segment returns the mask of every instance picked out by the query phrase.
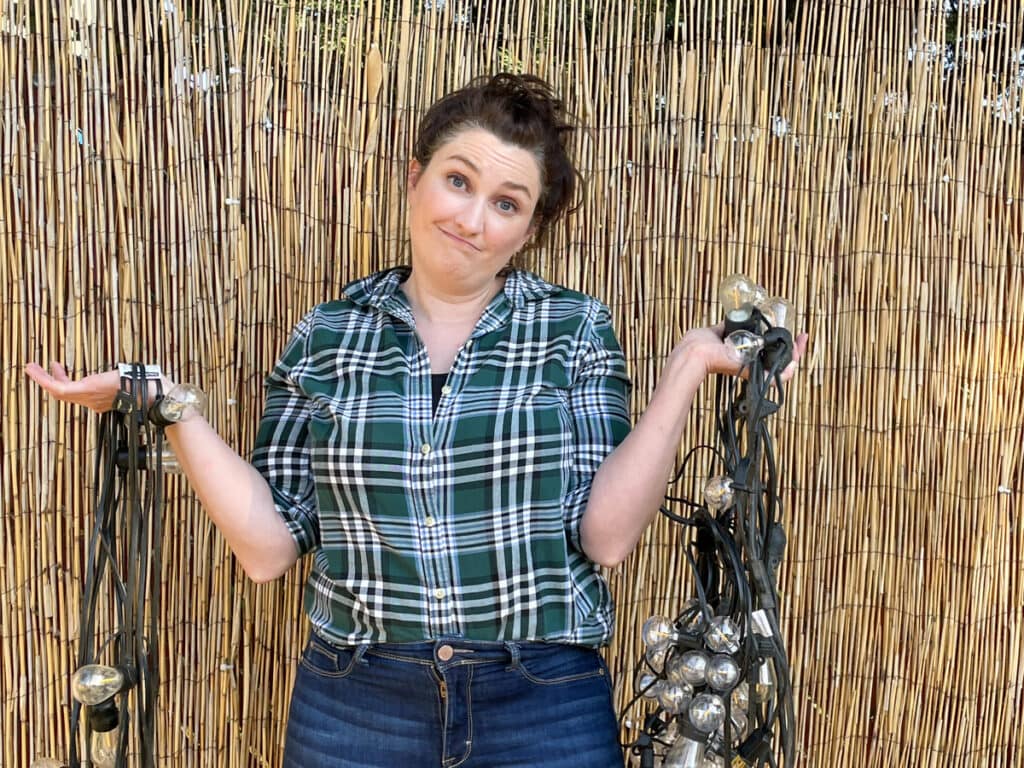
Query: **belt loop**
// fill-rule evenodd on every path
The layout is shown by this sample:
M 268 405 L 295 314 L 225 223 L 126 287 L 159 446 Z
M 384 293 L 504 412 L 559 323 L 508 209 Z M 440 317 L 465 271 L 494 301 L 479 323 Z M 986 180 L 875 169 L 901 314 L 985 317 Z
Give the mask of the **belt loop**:
M 369 649 L 369 644 L 365 643 L 356 647 L 353 658 L 354 662 L 364 666 L 368 666 L 369 661 L 363 657 Z
M 520 665 L 520 647 L 518 643 L 512 642 L 504 642 L 505 648 L 511 657 L 509 665 L 506 667 L 506 671 L 513 671 L 518 669 Z

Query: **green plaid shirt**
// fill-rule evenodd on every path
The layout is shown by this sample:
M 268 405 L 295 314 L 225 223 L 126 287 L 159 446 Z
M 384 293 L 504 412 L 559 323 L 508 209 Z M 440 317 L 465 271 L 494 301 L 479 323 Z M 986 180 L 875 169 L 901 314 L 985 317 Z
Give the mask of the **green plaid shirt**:
M 429 360 L 401 285 L 409 270 L 399 267 L 348 285 L 344 298 L 317 306 L 300 323 L 267 382 L 266 406 L 252 461 L 269 482 L 276 503 L 302 553 L 315 553 L 304 604 L 315 628 L 328 639 L 347 645 L 369 642 L 408 642 L 445 637 L 498 641 L 548 641 L 598 646 L 610 641 L 614 617 L 612 600 L 598 568 L 580 551 L 579 528 L 596 468 L 629 431 L 629 381 L 607 308 L 593 298 L 552 285 L 525 271 L 512 271 L 456 357 L 436 411 L 432 408 Z

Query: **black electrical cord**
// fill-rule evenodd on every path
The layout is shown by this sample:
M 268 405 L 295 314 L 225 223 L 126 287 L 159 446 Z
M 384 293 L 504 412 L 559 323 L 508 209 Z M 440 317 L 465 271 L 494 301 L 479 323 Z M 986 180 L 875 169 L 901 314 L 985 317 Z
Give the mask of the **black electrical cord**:
M 767 421 L 785 402 L 781 372 L 791 359 L 792 338 L 769 327 L 763 334 L 769 346 L 747 366 L 745 380 L 722 376 L 715 389 L 715 419 L 718 447 L 698 446 L 686 453 L 671 481 L 673 485 L 682 478 L 699 450 L 710 450 L 731 482 L 732 501 L 715 514 L 706 504 L 667 494 L 660 513 L 695 533 L 683 550 L 696 592 L 696 609 L 688 608 L 673 621 L 679 631 L 700 612 L 706 622 L 714 616 L 731 618 L 739 632 L 739 646 L 732 656 L 748 678 L 751 692 L 748 730 L 734 731 L 732 693 L 721 694 L 726 714 L 719 736 L 697 734 L 731 766 L 776 767 L 776 749 L 788 768 L 794 765 L 794 721 L 790 669 L 778 620 L 777 570 L 785 547 L 777 462 Z M 660 736 L 676 717 L 681 724 L 686 716 L 667 713 L 659 703 L 643 721 L 636 740 L 622 746 L 646 765 L 655 765 L 655 747 L 667 747 L 670 742 Z M 636 681 L 645 668 L 656 675 L 643 690 L 637 690 L 619 718 L 622 727 L 628 714 L 658 682 L 659 670 L 644 656 L 633 671 Z M 682 639 L 668 650 L 666 658 L 700 640 Z M 765 681 L 750 676 L 768 675 Z
M 80 768 L 79 731 L 85 736 L 84 764 L 91 765 L 93 731 L 118 729 L 115 768 L 126 768 L 132 726 L 137 733 L 139 766 L 155 768 L 155 722 L 158 685 L 158 638 L 160 601 L 162 484 L 162 428 L 155 429 L 146 417 L 149 383 L 143 365 L 133 365 L 121 379 L 121 388 L 110 411 L 101 417 L 94 475 L 93 507 L 95 516 L 86 563 L 84 594 L 80 618 L 81 638 L 78 654 L 78 668 L 96 663 L 101 656 L 113 656 L 114 665 L 127 673 L 126 689 L 100 705 L 85 707 L 76 700 L 72 703 L 69 768 Z M 97 610 L 105 590 L 114 609 L 116 628 L 109 637 L 96 645 Z M 162 394 L 160 381 L 155 382 L 158 399 Z

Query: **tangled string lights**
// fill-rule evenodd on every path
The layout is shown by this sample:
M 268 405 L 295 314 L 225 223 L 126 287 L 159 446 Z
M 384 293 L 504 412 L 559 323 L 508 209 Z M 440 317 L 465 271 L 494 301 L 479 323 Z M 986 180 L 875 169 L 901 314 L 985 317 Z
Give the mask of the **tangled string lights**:
M 730 768 L 777 766 L 780 751 L 785 766 L 794 766 L 792 693 L 788 660 L 779 626 L 778 570 L 786 545 L 778 487 L 778 471 L 767 421 L 785 402 L 782 374 L 793 354 L 792 306 L 783 298 L 766 296 L 764 289 L 742 275 L 732 275 L 722 282 L 719 293 L 725 311 L 726 341 L 743 358 L 745 377 L 720 377 L 716 389 L 718 447 L 698 446 L 684 457 L 675 480 L 687 474 L 690 464 L 703 449 L 714 455 L 718 469 L 706 480 L 700 502 L 668 495 L 662 513 L 690 531 L 684 553 L 693 579 L 694 594 L 676 617 L 651 616 L 641 628 L 645 650 L 634 671 L 634 693 L 621 718 L 636 736 L 626 747 L 630 758 L 642 768 Z
M 157 366 L 121 365 L 121 388 L 110 410 L 101 419 L 94 483 L 94 523 L 90 539 L 85 574 L 85 587 L 79 623 L 81 638 L 76 669 L 70 681 L 72 702 L 69 755 L 66 761 L 44 756 L 33 761 L 32 768 L 125 768 L 131 755 L 133 765 L 151 768 L 156 765 L 155 722 L 158 684 L 158 650 L 161 580 L 161 526 L 163 475 L 174 453 L 165 452 L 163 428 L 177 420 L 188 406 L 205 412 L 206 398 L 196 387 L 181 384 L 164 396 Z M 97 629 L 97 615 L 113 607 L 114 627 L 104 640 Z M 155 404 L 147 405 L 155 390 Z

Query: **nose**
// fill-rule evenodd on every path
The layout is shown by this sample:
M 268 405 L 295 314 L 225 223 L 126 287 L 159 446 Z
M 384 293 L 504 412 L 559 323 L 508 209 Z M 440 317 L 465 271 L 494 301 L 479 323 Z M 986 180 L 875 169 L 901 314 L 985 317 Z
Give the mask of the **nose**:
M 456 222 L 463 234 L 474 234 L 480 232 L 483 226 L 484 216 L 485 211 L 484 208 L 485 202 L 482 198 L 474 196 L 466 201 L 459 209 L 455 218 Z

